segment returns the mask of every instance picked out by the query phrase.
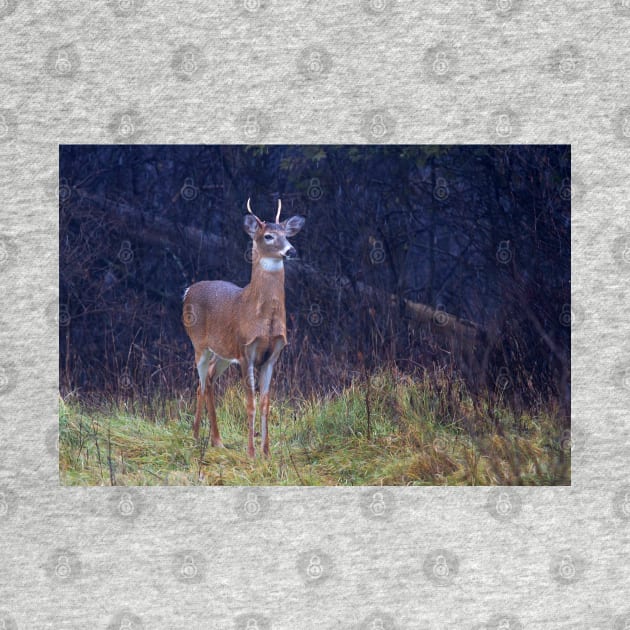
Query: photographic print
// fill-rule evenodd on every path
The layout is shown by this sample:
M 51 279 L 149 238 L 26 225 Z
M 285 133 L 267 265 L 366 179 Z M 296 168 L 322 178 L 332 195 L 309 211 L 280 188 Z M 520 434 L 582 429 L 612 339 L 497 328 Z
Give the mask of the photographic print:
M 59 159 L 60 247 L 59 358 L 59 461 L 61 482 L 66 485 L 295 485 L 332 486 L 479 485 L 566 485 L 571 483 L 571 325 L 576 315 L 571 308 L 571 153 L 569 145 L 61 145 Z

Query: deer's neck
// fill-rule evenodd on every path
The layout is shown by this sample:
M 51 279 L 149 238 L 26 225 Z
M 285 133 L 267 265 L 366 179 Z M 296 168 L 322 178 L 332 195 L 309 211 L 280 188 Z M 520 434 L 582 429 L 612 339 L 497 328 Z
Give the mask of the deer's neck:
M 253 261 L 251 278 L 249 286 L 249 291 L 257 295 L 260 302 L 280 302 L 284 305 L 284 267 L 282 259 L 276 259 L 260 257 L 256 256 Z
M 258 261 L 258 265 L 265 271 L 270 272 L 284 272 L 284 264 L 282 259 L 270 258 L 263 257 Z
M 242 334 L 248 344 L 259 338 L 265 338 L 269 339 L 279 337 L 286 343 L 286 325 L 284 279 L 284 268 L 272 263 L 261 262 L 260 258 L 255 256 L 252 266 L 251 283 L 243 290 L 240 301 Z

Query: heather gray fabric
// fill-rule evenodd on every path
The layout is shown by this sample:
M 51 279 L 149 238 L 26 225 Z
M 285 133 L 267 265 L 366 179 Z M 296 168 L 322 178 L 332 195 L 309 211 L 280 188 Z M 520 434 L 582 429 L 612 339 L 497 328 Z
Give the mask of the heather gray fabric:
M 630 486 L 628 479 L 630 372 L 628 325 L 630 118 L 628 35 L 630 2 L 483 0 L 465 3 L 357 2 L 286 2 L 262 0 L 168 2 L 123 0 L 105 2 L 1 0 L 0 5 L 0 274 L 2 291 L 0 321 L 0 629 L 183 628 L 393 628 L 628 629 Z M 74 142 L 244 143 L 251 142 L 330 143 L 394 142 L 401 143 L 573 143 L 573 486 L 569 488 L 398 488 L 376 497 L 371 489 L 59 488 L 56 445 L 58 248 L 57 241 L 57 146 Z

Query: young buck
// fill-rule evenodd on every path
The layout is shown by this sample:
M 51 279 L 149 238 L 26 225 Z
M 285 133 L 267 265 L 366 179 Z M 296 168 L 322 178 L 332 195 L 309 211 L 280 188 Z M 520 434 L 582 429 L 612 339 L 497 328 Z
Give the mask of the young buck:
M 253 213 L 248 198 L 247 205 L 248 214 L 244 218 L 244 229 L 253 241 L 251 282 L 244 289 L 226 281 L 204 281 L 193 284 L 184 293 L 183 323 L 195 349 L 195 362 L 199 377 L 196 414 L 193 429 L 194 437 L 198 438 L 204 397 L 210 424 L 212 446 L 223 447 L 217 423 L 214 396 L 214 383 L 231 363 L 239 363 L 247 394 L 248 438 L 247 452 L 250 457 L 255 456 L 254 435 L 256 409 L 255 398 L 255 367 L 259 370 L 262 451 L 265 455 L 269 455 L 269 441 L 267 421 L 269 412 L 269 389 L 274 366 L 283 348 L 287 344 L 286 329 L 284 277 L 284 259 L 296 257 L 296 251 L 287 239 L 297 234 L 304 224 L 303 217 L 294 216 L 280 223 L 281 203 L 279 199 L 275 223 L 264 222 Z

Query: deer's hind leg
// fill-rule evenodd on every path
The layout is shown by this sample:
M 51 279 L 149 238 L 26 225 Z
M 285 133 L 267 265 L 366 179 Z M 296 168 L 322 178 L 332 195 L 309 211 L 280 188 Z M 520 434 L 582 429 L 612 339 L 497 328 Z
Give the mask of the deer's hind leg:
M 221 439 L 216 414 L 216 410 L 214 392 L 214 384 L 218 378 L 230 364 L 231 362 L 215 355 L 209 365 L 207 374 L 206 397 L 206 407 L 210 423 L 211 439 L 212 446 L 224 448 L 224 446 Z
M 204 400 L 207 389 L 208 380 L 207 379 L 209 367 L 213 354 L 209 349 L 196 353 L 195 361 L 199 377 L 199 384 L 197 390 L 197 404 L 193 429 L 193 434 L 196 440 L 199 436 L 199 432 L 204 405 Z

